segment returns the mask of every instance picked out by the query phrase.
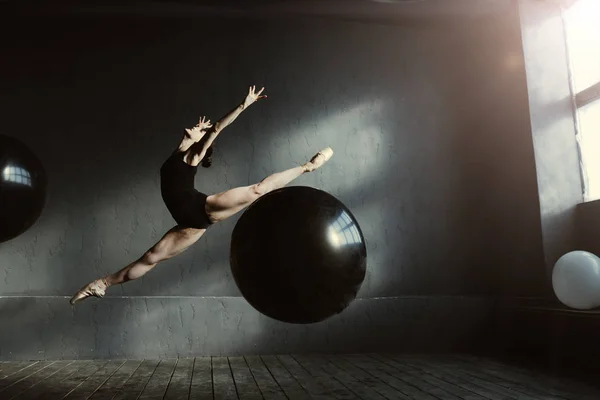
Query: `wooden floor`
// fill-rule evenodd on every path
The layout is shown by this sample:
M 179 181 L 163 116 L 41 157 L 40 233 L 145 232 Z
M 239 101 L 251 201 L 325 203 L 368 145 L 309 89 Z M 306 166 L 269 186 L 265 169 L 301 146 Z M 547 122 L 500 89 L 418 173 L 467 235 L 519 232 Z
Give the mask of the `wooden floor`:
M 547 376 L 539 372 L 505 364 L 493 360 L 466 356 L 404 356 L 370 354 L 366 355 L 306 356 L 291 355 L 275 356 L 219 357 L 143 360 L 0 362 L 0 399 L 221 399 L 349 399 L 486 400 L 522 399 L 527 400 L 600 400 L 600 391 L 590 386 L 570 380 Z

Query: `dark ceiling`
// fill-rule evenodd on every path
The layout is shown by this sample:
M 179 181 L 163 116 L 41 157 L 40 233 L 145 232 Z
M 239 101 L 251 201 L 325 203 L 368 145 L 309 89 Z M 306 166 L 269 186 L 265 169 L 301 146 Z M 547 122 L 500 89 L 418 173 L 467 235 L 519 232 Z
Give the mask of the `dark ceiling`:
M 488 15 L 500 11 L 513 4 L 515 0 L 117 0 L 0 0 L 0 13 L 7 17 L 12 12 L 36 14 L 98 14 L 121 15 L 184 17 L 205 16 L 264 16 L 268 17 L 301 16 L 383 18 L 406 17 L 467 15 L 472 16 Z

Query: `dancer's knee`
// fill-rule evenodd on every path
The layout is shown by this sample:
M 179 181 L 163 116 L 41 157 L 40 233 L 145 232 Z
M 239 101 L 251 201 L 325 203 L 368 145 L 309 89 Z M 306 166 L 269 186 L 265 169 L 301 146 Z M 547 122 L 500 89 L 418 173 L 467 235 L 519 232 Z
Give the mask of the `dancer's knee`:
M 166 255 L 164 250 L 158 245 L 156 245 L 150 249 L 143 255 L 141 260 L 144 264 L 149 265 L 154 265 L 166 259 Z
M 254 200 L 266 194 L 272 190 L 267 183 L 263 182 L 260 182 L 251 186 L 251 191 L 252 195 L 254 198 Z

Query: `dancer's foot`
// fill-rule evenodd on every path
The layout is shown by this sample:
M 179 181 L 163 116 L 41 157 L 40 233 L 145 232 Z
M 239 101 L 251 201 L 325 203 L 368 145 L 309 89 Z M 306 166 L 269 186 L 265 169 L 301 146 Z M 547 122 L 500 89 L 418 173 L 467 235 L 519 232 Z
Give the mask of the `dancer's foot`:
M 100 278 L 102 279 L 97 279 L 91 282 L 78 291 L 70 300 L 70 302 L 72 305 L 88 297 L 92 296 L 96 297 L 101 298 L 103 297 L 108 286 L 106 279 Z
M 303 166 L 305 172 L 311 172 L 319 168 L 325 164 L 333 155 L 333 150 L 329 147 L 328 147 L 318 152 L 315 156 L 313 156 L 311 160 L 305 164 Z

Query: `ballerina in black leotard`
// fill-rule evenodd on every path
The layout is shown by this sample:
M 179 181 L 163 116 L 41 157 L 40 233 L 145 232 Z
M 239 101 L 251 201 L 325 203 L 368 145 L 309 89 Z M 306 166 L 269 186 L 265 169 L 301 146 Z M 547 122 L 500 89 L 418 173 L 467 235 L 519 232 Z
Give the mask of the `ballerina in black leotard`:
M 117 272 L 95 280 L 86 285 L 71 298 L 71 305 L 90 296 L 103 297 L 108 287 L 141 277 L 160 262 L 176 256 L 200 239 L 210 225 L 226 219 L 240 211 L 265 194 L 286 185 L 304 173 L 314 171 L 330 159 L 333 154 L 332 148 L 326 148 L 317 153 L 310 161 L 302 165 L 268 176 L 260 182 L 249 186 L 235 188 L 216 194 L 207 195 L 195 189 L 194 180 L 199 163 L 206 167 L 210 166 L 210 157 L 212 153 L 212 144 L 221 131 L 238 117 L 241 112 L 258 100 L 267 97 L 262 95 L 264 88 L 257 92 L 252 85 L 243 103 L 213 125 L 203 117 L 195 127 L 186 130 L 183 138 L 177 149 L 165 162 L 161 169 L 161 193 L 166 205 L 177 224 L 137 260 Z

